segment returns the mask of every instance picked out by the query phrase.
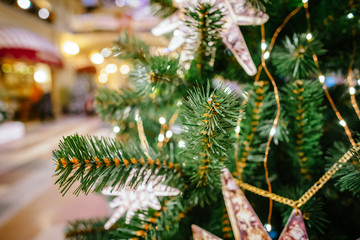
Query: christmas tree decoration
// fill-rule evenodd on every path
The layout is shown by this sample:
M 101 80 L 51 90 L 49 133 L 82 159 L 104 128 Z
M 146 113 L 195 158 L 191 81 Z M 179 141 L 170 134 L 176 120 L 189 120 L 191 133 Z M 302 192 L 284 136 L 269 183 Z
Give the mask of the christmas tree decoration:
M 222 186 L 222 191 L 234 235 L 236 240 L 248 239 L 271 240 L 271 239 L 260 220 L 253 209 L 243 193 L 238 187 L 229 170 L 224 169 L 221 176 Z
M 192 225 L 191 228 L 192 228 L 193 236 L 194 240 L 221 240 L 221 238 L 219 238 L 216 236 L 199 227 L 196 225 Z
M 102 194 L 109 196 L 116 196 L 109 204 L 111 208 L 116 208 L 116 209 L 110 218 L 106 223 L 104 227 L 105 229 L 109 229 L 112 225 L 126 213 L 126 223 L 129 223 L 137 210 L 146 210 L 150 208 L 157 210 L 160 210 L 161 206 L 159 201 L 158 201 L 157 197 L 174 196 L 181 194 L 178 189 L 166 186 L 162 184 L 154 184 L 160 180 L 155 181 L 150 180 L 148 181 L 143 181 L 148 183 L 143 183 L 135 189 L 130 189 L 127 187 L 107 187 L 102 190 Z
M 263 24 L 269 19 L 268 15 L 253 7 L 250 3 L 245 0 L 218 0 L 216 1 L 211 1 L 222 11 L 225 16 L 224 18 L 225 22 L 221 34 L 223 42 L 232 53 L 247 74 L 251 76 L 256 74 L 257 70 L 250 54 L 243 36 L 238 26 L 257 25 Z M 153 29 L 153 33 L 156 35 L 167 32 L 176 27 L 175 21 L 180 21 L 179 17 L 180 13 L 176 12 Z M 173 38 L 170 42 L 169 47 L 171 51 L 181 46 L 186 40 L 186 32 L 189 31 L 184 25 L 180 23 L 177 30 L 175 30 Z M 180 10 L 184 12 L 184 8 L 188 5 L 188 1 L 182 1 L 179 5 Z M 183 57 L 183 59 L 189 59 L 184 57 Z
M 300 210 L 296 209 L 294 209 L 291 214 L 287 222 L 285 227 L 282 232 L 279 238 L 279 240 L 309 240 L 306 230 L 302 215 Z

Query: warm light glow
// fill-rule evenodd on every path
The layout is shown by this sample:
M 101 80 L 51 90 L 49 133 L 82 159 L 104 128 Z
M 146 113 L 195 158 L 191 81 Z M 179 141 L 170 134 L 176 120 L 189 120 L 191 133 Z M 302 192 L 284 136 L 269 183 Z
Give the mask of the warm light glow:
M 348 19 L 353 19 L 354 18 L 354 14 L 352 13 L 348 13 L 347 16 Z
M 48 81 L 48 79 L 47 72 L 46 72 L 43 70 L 40 69 L 38 70 L 34 73 L 34 80 L 39 83 L 44 83 Z
M 356 94 L 355 93 L 355 88 L 354 87 L 350 87 L 349 89 L 349 93 L 352 95 Z
M 159 134 L 158 139 L 159 142 L 163 142 L 165 137 L 164 136 L 163 134 Z
M 115 133 L 119 133 L 121 129 L 120 128 L 119 126 L 114 126 L 113 129 L 114 134 Z
M 48 18 L 50 14 L 48 10 L 49 9 L 43 8 L 41 8 L 38 12 L 38 16 L 42 19 L 46 19 Z
M 178 144 L 180 148 L 184 148 L 186 145 L 184 141 L 182 140 L 181 139 L 178 143 Z
M 20 8 L 24 9 L 28 9 L 31 5 L 31 4 L 30 0 L 17 0 L 17 3 Z
M 107 58 L 108 57 L 111 55 L 111 50 L 108 48 L 103 48 L 100 53 L 104 56 L 103 57 Z
M 164 117 L 160 117 L 159 120 L 160 125 L 161 124 L 165 124 L 166 123 L 166 119 Z
M 267 45 L 266 43 L 261 43 L 261 49 L 264 50 L 266 49 Z
M 102 83 L 106 83 L 108 80 L 108 75 L 104 73 L 101 73 L 98 77 L 99 82 Z
M 1 70 L 5 73 L 10 73 L 12 70 L 12 66 L 9 64 L 6 63 L 2 65 Z
M 171 138 L 173 134 L 172 131 L 171 132 L 170 130 L 166 132 L 166 136 L 167 138 Z
M 276 131 L 277 130 L 273 127 L 272 129 L 271 127 L 270 135 L 273 136 L 275 135 Z
M 240 126 L 237 126 L 235 129 L 236 134 L 237 133 L 240 133 Z
M 116 72 L 117 70 L 117 65 L 113 63 L 106 65 L 105 70 L 107 73 L 111 74 Z
M 319 79 L 320 83 L 324 83 L 325 81 L 325 76 L 321 75 L 320 74 Z
M 263 56 L 265 60 L 269 58 L 270 54 L 267 50 L 264 54 L 264 56 Z
M 306 38 L 308 41 L 312 40 L 312 35 L 313 34 L 309 33 L 306 35 Z
M 339 124 L 344 127 L 345 126 L 347 125 L 345 121 L 344 120 L 340 120 L 342 121 L 339 121 Z
M 70 41 L 68 41 L 64 43 L 63 48 L 64 52 L 70 55 L 75 55 L 79 53 L 79 47 L 77 43 Z
M 94 53 L 92 54 L 90 59 L 92 63 L 96 64 L 100 64 L 103 63 L 104 59 L 104 57 L 99 53 Z
M 129 66 L 125 64 L 120 67 L 120 72 L 123 74 L 128 74 L 130 70 Z

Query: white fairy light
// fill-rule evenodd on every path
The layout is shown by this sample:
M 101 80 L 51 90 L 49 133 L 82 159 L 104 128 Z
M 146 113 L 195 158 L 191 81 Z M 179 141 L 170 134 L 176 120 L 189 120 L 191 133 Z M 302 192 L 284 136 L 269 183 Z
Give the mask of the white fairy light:
M 350 87 L 349 89 L 349 93 L 352 95 L 356 94 L 355 93 L 355 88 L 354 87 Z
M 339 121 L 339 124 L 344 127 L 345 126 L 347 125 L 345 121 L 344 120 L 340 120 L 342 121 Z
M 27 9 L 30 8 L 31 4 L 31 1 L 29 0 L 17 0 L 17 3 L 19 7 L 23 9 Z
M 130 70 L 130 68 L 127 64 L 123 64 L 120 68 L 120 72 L 125 75 L 126 74 L 128 74 Z
M 114 126 L 113 129 L 114 134 L 115 133 L 119 133 L 121 129 L 120 128 L 119 126 Z
M 267 232 L 270 232 L 272 230 L 272 226 L 270 224 L 266 223 L 265 225 L 264 223 L 264 226 Z
M 320 83 L 324 83 L 325 81 L 325 76 L 324 75 L 320 75 L 319 78 Z
M 240 126 L 237 126 L 235 129 L 236 134 L 237 133 L 240 133 Z
M 263 56 L 265 60 L 269 58 L 270 54 L 268 51 L 266 51 Z
M 105 70 L 107 73 L 111 74 L 116 72 L 117 70 L 117 65 L 113 63 L 109 63 L 111 64 L 106 65 Z
M 264 50 L 267 48 L 267 44 L 265 43 L 261 43 L 261 49 Z
M 171 138 L 173 134 L 171 130 L 168 130 L 166 133 L 166 138 Z
M 45 8 L 41 8 L 38 12 L 38 16 L 42 19 L 47 19 L 50 15 L 49 10 Z
M 135 121 L 140 121 L 141 119 L 140 115 L 137 113 L 135 115 Z
M 110 56 L 111 54 L 111 50 L 108 48 L 103 48 L 100 52 L 102 56 L 103 54 L 103 58 L 104 56 L 105 58 Z
M 164 124 L 166 123 L 166 119 L 164 117 L 160 117 L 159 119 L 159 123 L 163 125 Z
M 159 134 L 158 139 L 159 142 L 163 142 L 165 138 L 164 134 Z
M 182 105 L 182 101 L 180 100 L 177 102 L 177 106 L 181 106 Z
M 313 38 L 312 33 L 308 33 L 306 36 L 306 38 L 308 41 L 312 40 L 312 36 Z
M 184 141 L 182 140 L 181 139 L 178 143 L 178 144 L 180 148 L 184 148 L 186 145 Z
M 99 64 L 103 63 L 104 59 L 103 55 L 102 55 L 99 53 L 93 53 L 90 57 L 91 62 L 95 64 Z
M 348 13 L 347 16 L 348 19 L 353 19 L 354 18 L 354 14 L 352 13 Z
M 302 0 L 303 5 L 304 4 L 308 2 L 308 0 Z
M 276 132 L 276 129 L 273 127 L 272 126 L 270 133 L 271 136 L 274 136 Z
M 360 85 L 360 79 L 358 79 L 357 82 L 358 85 Z

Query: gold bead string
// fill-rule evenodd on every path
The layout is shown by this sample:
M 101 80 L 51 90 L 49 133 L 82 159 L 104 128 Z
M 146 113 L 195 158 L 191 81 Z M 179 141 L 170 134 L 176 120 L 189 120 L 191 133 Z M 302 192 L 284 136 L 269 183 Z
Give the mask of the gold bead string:
M 319 65 L 318 58 L 316 54 L 312 48 L 312 57 L 318 72 L 319 76 L 319 79 L 322 84 L 323 89 L 326 96 L 331 106 L 337 117 L 344 129 L 353 147 L 354 145 L 355 147 L 355 141 L 353 140 L 351 132 L 348 127 L 346 123 L 340 113 L 336 107 L 330 94 L 325 83 L 324 77 L 322 73 Z M 308 33 L 310 33 L 310 15 L 308 7 L 308 2 L 307 2 L 305 3 L 304 4 L 305 14 L 308 26 Z M 320 78 L 321 76 L 322 78 L 321 80 Z M 311 41 L 311 40 L 312 39 L 308 40 Z
M 322 175 L 316 183 L 310 188 L 296 201 L 270 192 L 240 181 L 237 181 L 238 185 L 242 188 L 263 197 L 269 198 L 275 201 L 289 206 L 293 208 L 299 208 L 308 202 L 308 200 L 312 198 L 331 178 L 341 167 L 353 157 L 354 153 L 360 151 L 360 141 L 348 151 L 335 163 L 332 166 L 326 173 Z

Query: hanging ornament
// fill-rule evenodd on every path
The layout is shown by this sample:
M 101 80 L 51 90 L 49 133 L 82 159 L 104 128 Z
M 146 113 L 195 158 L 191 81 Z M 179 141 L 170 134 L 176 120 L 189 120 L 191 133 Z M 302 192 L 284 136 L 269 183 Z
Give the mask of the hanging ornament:
M 219 238 L 216 236 L 201 228 L 196 225 L 192 225 L 191 228 L 192 228 L 193 236 L 194 240 L 221 240 L 221 238 Z
M 242 34 L 238 26 L 257 25 L 263 24 L 269 19 L 268 15 L 253 7 L 250 3 L 245 0 L 218 0 L 214 1 L 223 12 L 225 21 L 222 33 L 223 42 L 232 53 L 248 75 L 255 75 L 257 71 L 256 67 L 252 59 Z M 161 35 L 164 33 L 170 32 L 177 27 L 176 34 L 174 33 L 173 39 L 170 41 L 169 48 L 171 51 L 181 46 L 186 40 L 185 34 L 186 28 L 179 23 L 177 26 L 174 22 L 182 20 L 181 13 L 178 11 L 157 25 L 152 31 L 155 35 Z M 190 1 L 188 0 L 183 0 L 178 3 L 179 8 L 183 11 Z M 197 0 L 196 2 L 201 2 L 201 0 Z
M 224 169 L 221 176 L 223 197 L 224 197 L 225 203 L 228 213 L 235 239 L 237 240 L 246 239 L 271 240 L 271 239 L 258 217 L 243 193 L 239 188 L 233 178 L 228 169 Z
M 108 204 L 112 208 L 117 208 L 104 226 L 105 229 L 109 229 L 116 221 L 126 214 L 126 223 L 128 224 L 131 220 L 137 210 L 146 210 L 150 208 L 157 210 L 161 210 L 161 205 L 157 198 L 158 197 L 171 196 L 175 196 L 180 194 L 180 190 L 175 188 L 160 184 L 162 178 L 158 177 L 154 178 L 148 177 L 150 173 L 144 178 L 145 180 L 135 189 L 131 189 L 126 183 L 124 187 L 107 187 L 103 189 L 102 194 L 109 196 L 117 196 Z M 132 179 L 131 175 L 128 179 Z
M 300 210 L 296 209 L 294 209 L 291 214 L 284 229 L 283 230 L 279 238 L 279 240 L 309 240 L 306 230 L 302 215 Z

